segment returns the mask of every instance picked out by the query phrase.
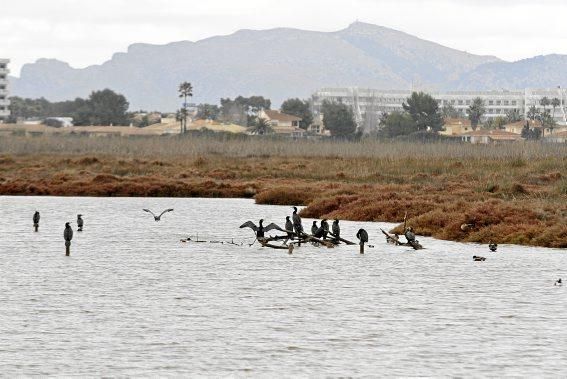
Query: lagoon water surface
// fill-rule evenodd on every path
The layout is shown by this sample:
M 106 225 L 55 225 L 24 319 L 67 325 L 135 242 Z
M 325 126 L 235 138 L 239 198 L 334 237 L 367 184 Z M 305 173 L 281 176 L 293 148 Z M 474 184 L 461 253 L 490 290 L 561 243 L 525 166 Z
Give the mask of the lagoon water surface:
M 290 257 L 285 250 L 269 250 L 253 244 L 252 231 L 237 228 L 243 221 L 263 219 L 282 224 L 291 207 L 259 206 L 249 200 L 221 199 L 0 197 L 0 375 L 159 376 L 401 376 L 424 375 L 483 376 L 567 376 L 567 288 L 552 285 L 557 278 L 567 279 L 567 255 L 565 250 L 503 245 L 493 254 L 484 246 L 418 238 L 428 249 L 421 251 L 387 245 L 378 230 L 390 224 L 342 222 L 342 234 L 351 240 L 359 226 L 368 229 L 372 246 L 361 256 L 356 245 L 331 249 L 301 246 Z M 74 235 L 70 257 L 66 257 L 62 234 L 65 221 L 75 222 L 77 213 L 84 214 L 85 231 Z M 244 242 L 243 246 L 207 243 L 180 243 L 181 238 L 198 234 L 204 240 Z M 171 207 L 176 209 L 157 222 L 141 209 L 147 207 L 156 211 Z M 39 233 L 33 233 L 32 216 L 35 210 L 42 212 Z M 472 255 L 485 255 L 486 262 L 472 262 Z M 303 220 L 308 228 L 312 220 Z

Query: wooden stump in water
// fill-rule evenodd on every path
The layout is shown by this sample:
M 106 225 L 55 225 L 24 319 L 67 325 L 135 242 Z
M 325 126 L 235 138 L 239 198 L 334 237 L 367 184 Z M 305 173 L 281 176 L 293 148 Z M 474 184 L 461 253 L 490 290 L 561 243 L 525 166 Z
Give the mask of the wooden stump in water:
M 365 250 L 364 243 L 364 242 L 360 242 L 360 254 L 364 254 L 364 248 Z
M 66 241 L 65 243 L 66 249 L 66 256 L 70 256 L 70 247 L 71 243 L 70 241 Z
M 35 223 L 34 224 L 34 231 L 37 232 L 38 232 L 39 224 Z
M 289 244 L 288 247 L 288 254 L 291 254 L 289 255 L 293 254 L 294 246 L 293 244 Z

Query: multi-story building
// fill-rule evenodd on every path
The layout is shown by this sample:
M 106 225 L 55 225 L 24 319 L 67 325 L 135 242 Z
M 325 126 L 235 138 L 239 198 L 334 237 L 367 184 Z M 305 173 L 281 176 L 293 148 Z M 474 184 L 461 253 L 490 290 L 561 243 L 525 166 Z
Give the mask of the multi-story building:
M 8 90 L 8 76 L 9 72 L 8 67 L 9 59 L 0 59 L 0 122 L 4 121 L 9 117 L 10 113 L 9 109 Z
M 483 100 L 486 111 L 484 118 L 489 119 L 504 116 L 509 112 L 515 110 L 525 117 L 532 106 L 536 106 L 539 111 L 544 110 L 539 101 L 544 97 L 559 100 L 559 105 L 545 107 L 552 112 L 557 122 L 561 124 L 567 124 L 567 90 L 560 88 L 555 89 L 530 89 L 509 91 L 505 90 L 495 91 L 463 91 L 429 92 L 438 102 L 440 107 L 450 105 L 464 116 L 475 98 L 479 97 Z M 320 113 L 323 100 L 341 102 L 351 106 L 358 122 L 368 113 L 380 114 L 403 110 L 402 104 L 411 96 L 412 90 L 387 90 L 365 89 L 354 87 L 347 88 L 324 88 L 315 92 L 312 96 L 313 112 Z

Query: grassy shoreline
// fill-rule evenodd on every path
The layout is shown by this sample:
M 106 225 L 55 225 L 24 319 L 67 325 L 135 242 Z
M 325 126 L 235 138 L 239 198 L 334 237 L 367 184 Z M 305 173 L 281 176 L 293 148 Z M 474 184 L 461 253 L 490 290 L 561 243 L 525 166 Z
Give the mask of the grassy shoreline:
M 415 143 L 387 143 L 376 141 L 350 142 L 325 142 L 209 137 L 125 139 L 121 138 L 43 137 L 32 138 L 9 136 L 0 138 L 0 195 L 117 196 L 232 197 L 254 198 L 261 204 L 306 205 L 302 216 L 346 219 L 356 221 L 377 221 L 400 222 L 407 210 L 410 223 L 419 234 L 456 241 L 509 243 L 567 248 L 567 146 L 524 143 L 498 146 L 478 146 L 450 143 L 421 144 Z M 464 233 L 459 226 L 465 223 L 473 223 L 476 227 Z

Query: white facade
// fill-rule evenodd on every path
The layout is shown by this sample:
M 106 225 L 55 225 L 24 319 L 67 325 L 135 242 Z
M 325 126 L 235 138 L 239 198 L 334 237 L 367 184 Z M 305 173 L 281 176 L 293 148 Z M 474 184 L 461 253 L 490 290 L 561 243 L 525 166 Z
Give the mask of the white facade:
M 0 122 L 8 118 L 10 114 L 9 110 L 8 89 L 8 76 L 9 72 L 8 67 L 9 59 L 0 59 Z
M 446 105 L 451 105 L 464 115 L 474 99 L 478 97 L 483 99 L 486 111 L 484 117 L 488 119 L 506 115 L 508 111 L 517 110 L 524 118 L 530 107 L 534 105 L 540 110 L 544 109 L 539 102 L 541 98 L 546 97 L 550 99 L 557 98 L 562 104 L 554 110 L 551 106 L 547 107 L 554 115 L 557 122 L 561 124 L 567 124 L 567 89 L 530 89 L 509 91 L 505 90 L 497 91 L 465 91 L 427 92 L 439 102 L 440 108 Z M 322 103 L 326 100 L 344 103 L 351 106 L 356 117 L 359 122 L 365 113 L 369 112 L 379 114 L 403 110 L 402 104 L 411 96 L 412 90 L 387 90 L 365 89 L 354 87 L 347 88 L 324 88 L 317 91 L 312 95 L 313 109 L 315 113 L 320 113 Z

